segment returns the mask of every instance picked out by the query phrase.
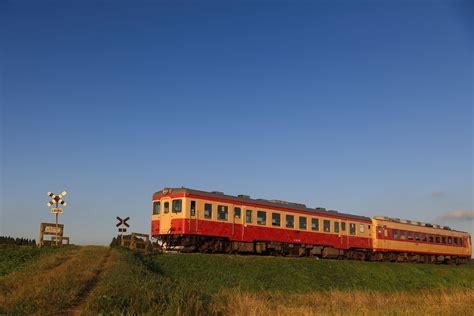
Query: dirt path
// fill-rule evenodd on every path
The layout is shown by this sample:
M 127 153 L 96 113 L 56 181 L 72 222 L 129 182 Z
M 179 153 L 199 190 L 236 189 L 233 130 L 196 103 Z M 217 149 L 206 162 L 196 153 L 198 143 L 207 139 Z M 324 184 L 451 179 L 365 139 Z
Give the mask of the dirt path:
M 111 249 L 102 260 L 97 268 L 94 272 L 93 277 L 87 281 L 84 287 L 78 295 L 74 306 L 67 310 L 64 314 L 78 316 L 82 314 L 85 309 L 87 305 L 88 300 L 92 291 L 103 276 L 105 271 L 115 262 L 116 258 L 116 254 L 114 249 Z
M 102 246 L 84 246 L 71 251 L 67 251 L 44 258 L 30 269 L 11 274 L 4 278 L 0 278 L 0 314 L 31 314 L 54 315 L 64 314 L 76 307 L 80 306 L 96 283 L 99 277 L 113 256 L 110 249 Z

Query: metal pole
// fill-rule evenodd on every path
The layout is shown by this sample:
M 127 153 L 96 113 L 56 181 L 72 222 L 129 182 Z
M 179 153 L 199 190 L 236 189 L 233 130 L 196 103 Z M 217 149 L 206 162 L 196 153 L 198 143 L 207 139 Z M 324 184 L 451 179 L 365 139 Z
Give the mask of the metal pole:
M 55 242 L 57 247 L 58 245 L 58 209 L 57 211 L 58 207 L 58 203 L 56 200 L 56 240 Z

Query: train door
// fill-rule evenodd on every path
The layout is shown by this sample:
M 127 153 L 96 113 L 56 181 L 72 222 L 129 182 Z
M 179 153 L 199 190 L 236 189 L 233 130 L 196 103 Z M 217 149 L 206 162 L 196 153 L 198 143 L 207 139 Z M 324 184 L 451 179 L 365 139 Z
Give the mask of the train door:
M 190 202 L 190 206 L 189 223 L 189 229 L 190 233 L 197 233 L 198 231 L 198 216 L 197 205 L 195 200 L 191 200 Z
M 161 199 L 162 207 L 162 213 L 160 221 L 160 234 L 169 234 L 170 232 L 172 215 L 171 206 L 171 199 L 167 197 L 165 197 Z
M 240 206 L 234 206 L 233 212 L 232 215 L 232 239 L 237 240 L 241 240 L 243 236 L 243 228 L 244 230 L 243 223 L 243 208 Z
M 377 226 L 376 229 L 376 238 L 378 243 L 378 247 L 381 248 L 385 248 L 385 242 L 386 228 L 385 228 L 382 226 Z

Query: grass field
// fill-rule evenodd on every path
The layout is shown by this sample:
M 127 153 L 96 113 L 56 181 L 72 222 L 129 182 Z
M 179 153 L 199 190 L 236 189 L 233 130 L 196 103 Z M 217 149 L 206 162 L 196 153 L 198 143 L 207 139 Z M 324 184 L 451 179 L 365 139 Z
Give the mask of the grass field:
M 60 249 L 42 249 L 28 248 L 14 249 L 0 248 L 0 263 L 4 272 L 0 279 L 0 314 L 79 315 L 111 314 L 122 315 L 264 315 L 379 314 L 418 314 L 471 315 L 474 304 L 474 265 L 457 266 L 361 262 L 352 261 L 318 260 L 310 258 L 290 258 L 191 254 L 141 255 L 125 249 L 111 249 L 104 247 L 67 247 Z M 20 262 L 17 268 L 12 262 Z

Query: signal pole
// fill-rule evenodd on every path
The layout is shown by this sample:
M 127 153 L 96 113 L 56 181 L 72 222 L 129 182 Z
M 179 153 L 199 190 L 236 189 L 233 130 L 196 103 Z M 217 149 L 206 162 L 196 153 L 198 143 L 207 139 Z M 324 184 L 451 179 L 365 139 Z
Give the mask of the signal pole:
M 60 203 L 61 205 L 62 206 L 67 206 L 67 202 L 62 199 L 67 193 L 68 192 L 64 191 L 62 193 L 57 195 L 52 192 L 48 192 L 48 196 L 50 196 L 52 200 L 47 203 L 48 207 L 55 205 L 56 207 L 51 208 L 51 213 L 55 214 L 56 233 L 55 237 L 55 245 L 58 246 L 59 240 L 59 235 L 58 237 L 59 232 L 58 221 L 58 215 L 62 213 L 63 209 L 58 207 Z M 61 243 L 62 245 L 62 240 Z

